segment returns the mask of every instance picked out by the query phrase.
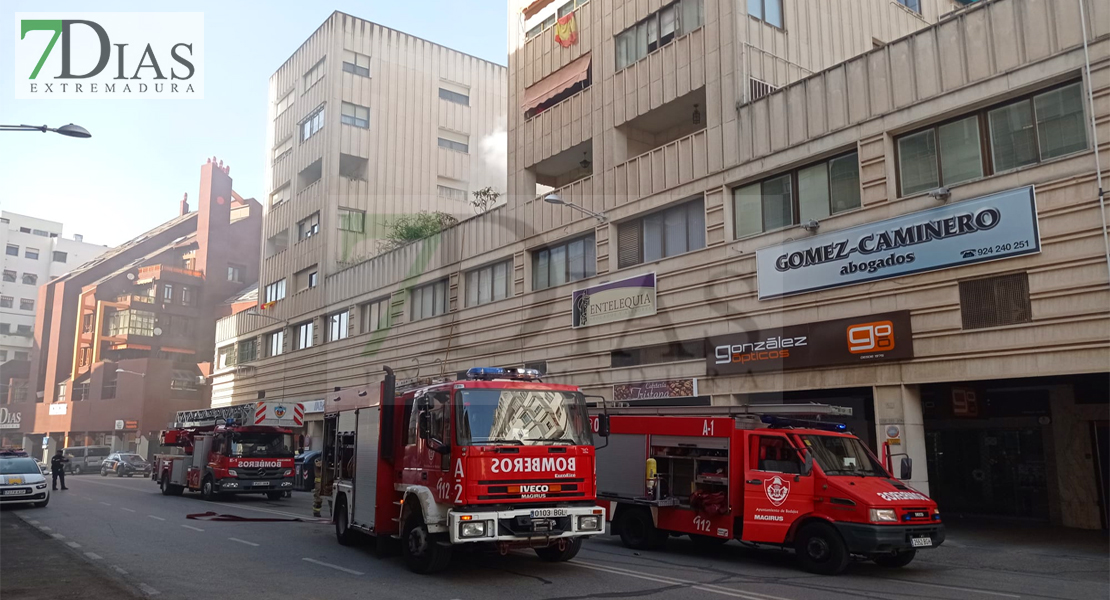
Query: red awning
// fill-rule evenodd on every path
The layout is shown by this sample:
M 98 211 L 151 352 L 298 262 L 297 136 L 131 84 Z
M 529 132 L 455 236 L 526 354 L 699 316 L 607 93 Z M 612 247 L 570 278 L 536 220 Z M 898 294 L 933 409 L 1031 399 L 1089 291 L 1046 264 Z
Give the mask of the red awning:
M 529 111 L 572 86 L 587 79 L 591 60 L 590 54 L 585 54 L 531 86 L 525 89 L 522 107 L 524 112 Z

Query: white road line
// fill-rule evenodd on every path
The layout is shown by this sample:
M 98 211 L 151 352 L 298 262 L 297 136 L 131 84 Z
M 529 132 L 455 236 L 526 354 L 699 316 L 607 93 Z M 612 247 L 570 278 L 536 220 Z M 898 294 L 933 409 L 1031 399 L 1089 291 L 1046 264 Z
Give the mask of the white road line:
M 788 600 L 781 597 L 746 591 L 730 589 L 715 585 L 645 573 L 626 569 L 600 565 L 574 560 L 567 563 L 578 567 L 656 582 L 674 585 L 684 585 L 696 590 L 748 600 Z
M 336 565 L 305 557 L 301 560 L 329 568 L 355 575 L 362 575 L 365 573 L 362 572 L 346 568 Z
M 248 545 L 255 547 L 259 547 L 259 544 L 233 537 L 229 537 L 228 540 Z
M 29 520 L 28 523 L 32 525 L 38 525 L 40 522 L 37 520 Z
M 112 569 L 121 575 L 128 575 L 128 572 L 117 565 L 112 565 Z
M 159 591 L 145 583 L 140 582 L 136 584 L 139 589 L 149 596 L 159 595 L 160 593 Z
M 153 519 L 161 521 L 165 521 L 167 519 L 153 515 L 148 515 L 148 517 Z
M 129 508 L 121 507 L 121 510 L 134 513 L 138 511 Z
M 218 502 L 212 502 L 207 505 L 214 505 L 223 506 L 240 510 L 246 510 L 279 515 L 287 517 L 309 520 L 313 519 L 310 514 L 301 514 L 254 507 L 241 504 L 230 504 Z M 154 495 L 159 493 L 156 487 L 149 491 L 145 491 L 128 486 L 85 479 L 83 482 L 95 485 L 111 487 L 126 490 L 131 492 L 149 495 Z
M 107 506 L 113 506 L 110 503 L 101 501 L 100 504 Z
M 38 528 L 42 531 L 51 531 L 52 529 L 50 527 L 46 526 L 41 526 Z
M 192 530 L 200 532 L 204 532 L 204 529 L 199 528 L 188 525 L 187 525 L 182 524 L 181 527 Z
M 77 542 L 71 541 L 69 541 L 65 543 L 71 547 L 76 549 L 82 547 Z
M 55 533 L 50 535 L 56 539 L 60 539 L 58 540 L 65 539 L 65 536 L 61 534 Z
M 96 554 L 92 552 L 85 552 L 85 555 L 89 558 L 93 560 L 101 560 L 102 558 L 101 556 Z
M 881 578 L 887 581 L 894 581 L 907 584 L 924 586 L 968 592 L 979 594 L 1004 597 L 1013 598 L 1021 598 L 1021 595 L 977 589 L 954 586 L 941 584 L 927 583 L 897 578 Z

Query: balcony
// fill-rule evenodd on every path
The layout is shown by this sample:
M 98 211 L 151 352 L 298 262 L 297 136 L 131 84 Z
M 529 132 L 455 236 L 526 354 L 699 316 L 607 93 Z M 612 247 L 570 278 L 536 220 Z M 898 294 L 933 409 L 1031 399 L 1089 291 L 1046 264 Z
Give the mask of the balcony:
M 603 210 L 661 192 L 708 175 L 708 140 L 706 131 L 702 130 L 648 151 L 614 167 L 611 172 L 613 191 L 610 207 L 591 207 L 595 210 Z
M 595 191 L 595 180 L 591 175 L 569 184 L 538 195 L 534 199 L 526 201 L 524 209 L 527 216 L 525 222 L 532 223 L 535 231 L 539 232 L 548 231 L 582 219 L 593 219 L 582 213 L 543 201 L 543 197 L 549 194 L 556 194 L 565 202 L 571 203 L 598 212 L 604 210 L 605 199 L 603 195 Z
M 148 283 L 152 281 L 167 279 L 171 281 L 179 281 L 185 283 L 193 282 L 204 279 L 204 272 L 165 265 L 152 265 L 152 266 L 139 267 L 137 283 Z

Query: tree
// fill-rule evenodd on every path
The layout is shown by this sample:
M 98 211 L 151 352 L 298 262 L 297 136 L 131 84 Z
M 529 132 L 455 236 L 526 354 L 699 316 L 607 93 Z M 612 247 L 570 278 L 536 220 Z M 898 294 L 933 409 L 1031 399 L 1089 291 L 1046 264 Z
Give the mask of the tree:
M 450 215 L 442 212 L 423 212 L 400 216 L 391 223 L 387 224 L 385 238 L 381 243 L 382 251 L 390 251 L 412 242 L 431 237 L 456 224 L 458 219 Z
M 501 193 L 495 190 L 491 186 L 471 192 L 474 198 L 470 203 L 478 215 L 486 212 L 492 208 L 500 197 Z

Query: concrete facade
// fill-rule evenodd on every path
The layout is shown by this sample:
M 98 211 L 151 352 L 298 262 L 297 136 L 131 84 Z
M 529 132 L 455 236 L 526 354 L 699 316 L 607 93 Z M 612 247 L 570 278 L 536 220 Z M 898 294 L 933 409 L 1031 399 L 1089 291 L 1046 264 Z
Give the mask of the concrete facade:
M 1096 175 L 1096 144 L 1106 153 L 1110 136 L 1110 1 L 996 0 L 949 12 L 934 4 L 935 26 L 921 18 L 906 29 L 875 27 L 883 43 L 854 56 L 826 49 L 782 55 L 797 63 L 810 56 L 812 70 L 778 80 L 784 87 L 749 102 L 735 79 L 746 77 L 736 46 L 756 45 L 750 31 L 765 26 L 727 3 L 705 0 L 703 23 L 614 74 L 614 35 L 667 7 L 655 2 L 593 2 L 575 8 L 579 42 L 564 49 L 546 32 L 525 41 L 527 28 L 510 18 L 509 202 L 431 238 L 328 275 L 321 286 L 326 303 L 310 314 L 320 331 L 335 312 L 349 314 L 349 335 L 214 377 L 214 402 L 240 402 L 277 394 L 292 400 L 322 400 L 331 407 L 358 405 L 363 389 L 374 395 L 383 364 L 410 378 L 449 375 L 472 366 L 542 365 L 551 381 L 579 384 L 586 392 L 613 398 L 615 384 L 696 379 L 696 394 L 716 404 L 836 400 L 857 406 L 864 436 L 878 453 L 885 440 L 915 460 L 913 485 L 955 505 L 952 480 L 939 469 L 951 421 L 1007 431 L 979 435 L 984 458 L 1005 449 L 1006 436 L 1036 444 L 1039 459 L 1016 470 L 1034 489 L 1030 508 L 981 512 L 1038 518 L 1074 527 L 1098 528 L 1107 502 L 1097 498 L 1095 441 L 1087 430 L 1110 418 L 1107 406 L 1083 377 L 1104 381 L 1110 362 L 1110 269 Z M 747 233 L 740 190 L 807 167 L 843 156 L 855 156 L 854 206 L 822 216 L 812 227 L 825 234 L 1031 186 L 1035 193 L 1040 252 L 1002 260 L 960 265 L 772 299 L 759 299 L 756 251 L 813 236 L 795 208 L 787 223 Z M 712 376 L 706 339 L 908 310 L 912 331 L 912 359 Z M 971 115 L 979 119 L 981 173 L 947 185 L 949 195 L 904 190 L 909 165 L 899 148 L 909 136 Z M 1000 169 L 1017 146 L 999 133 L 1001 110 L 1069 86 L 1073 149 Z M 651 272 L 657 274 L 655 315 L 572 328 L 572 291 Z M 687 217 L 704 228 L 688 251 L 657 259 L 621 241 L 625 225 L 679 205 L 703 208 Z M 1006 274 L 1027 281 L 1021 317 L 999 326 L 974 322 L 975 300 L 960 297 L 973 284 Z M 592 84 L 527 118 L 520 107 L 527 90 L 588 49 L 597 54 Z M 594 265 L 553 285 L 537 285 L 537 273 L 561 243 L 592 235 Z M 504 261 L 510 266 L 507 298 L 468 305 L 468 273 Z M 604 214 L 604 221 L 541 199 L 536 183 L 561 168 L 577 179 L 554 190 L 562 200 Z M 446 311 L 428 318 L 412 304 L 422 285 L 444 281 Z M 257 337 L 257 324 L 222 321 L 219 345 Z M 895 2 L 873 2 L 873 12 L 845 23 L 893 23 L 880 16 L 905 9 Z M 700 129 L 684 133 L 693 108 L 688 95 L 703 88 Z M 953 414 L 954 387 L 962 399 L 979 395 L 985 408 Z M 363 325 L 383 308 L 391 316 L 385 328 Z M 801 15 L 814 3 L 786 2 L 786 15 Z M 1020 394 L 1031 395 L 1029 411 L 1011 414 Z M 640 143 L 659 144 L 641 153 L 628 152 L 630 135 Z M 587 140 L 590 166 L 574 166 Z M 995 497 L 1013 492 L 998 474 Z M 974 481 L 992 483 L 997 475 L 976 470 Z M 619 81 L 635 69 L 635 93 Z M 1060 123 L 1043 128 L 1046 140 L 1062 131 Z

